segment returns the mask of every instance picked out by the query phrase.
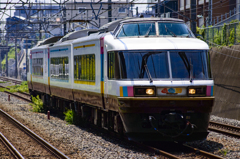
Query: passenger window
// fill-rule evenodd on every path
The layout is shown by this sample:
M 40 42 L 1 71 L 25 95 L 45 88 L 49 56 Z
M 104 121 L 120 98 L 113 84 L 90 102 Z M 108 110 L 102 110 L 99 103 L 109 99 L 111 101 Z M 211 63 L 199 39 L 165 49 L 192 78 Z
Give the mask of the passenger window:
M 74 81 L 75 83 L 86 84 L 92 84 L 88 82 L 95 82 L 95 56 L 94 54 L 90 54 L 88 55 L 82 55 L 74 56 Z M 85 81 L 89 83 L 79 82 L 77 81 Z M 96 83 L 91 83 L 94 84 Z
M 33 58 L 32 61 L 32 74 L 34 75 L 43 76 L 43 58 Z
M 55 58 L 51 58 L 51 62 L 50 67 L 51 78 L 66 80 L 68 80 L 69 76 L 69 68 L 68 57 L 59 57 Z

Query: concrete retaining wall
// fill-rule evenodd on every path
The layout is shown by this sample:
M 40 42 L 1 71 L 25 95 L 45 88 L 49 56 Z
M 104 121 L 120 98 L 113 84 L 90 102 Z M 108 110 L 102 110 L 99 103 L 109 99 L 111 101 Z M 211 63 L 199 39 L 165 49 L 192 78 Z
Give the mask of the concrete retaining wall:
M 210 52 L 211 58 L 212 67 L 212 71 L 213 77 L 215 81 L 215 103 L 214 105 L 212 114 L 217 116 L 231 118 L 240 120 L 240 45 L 235 46 L 219 48 L 212 48 Z

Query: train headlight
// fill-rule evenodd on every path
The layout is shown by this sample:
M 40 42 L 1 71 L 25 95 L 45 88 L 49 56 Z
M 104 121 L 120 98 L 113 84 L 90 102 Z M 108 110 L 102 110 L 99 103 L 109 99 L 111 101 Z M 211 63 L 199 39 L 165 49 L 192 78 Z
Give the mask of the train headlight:
M 154 93 L 154 91 L 151 87 L 150 89 L 146 89 L 146 94 L 151 95 L 155 94 Z
M 134 86 L 134 96 L 137 97 L 142 97 L 146 96 L 144 97 L 152 96 L 150 97 L 155 96 L 155 90 L 156 88 L 155 87 L 151 87 L 150 85 L 150 87 L 146 86 Z
M 206 87 L 204 86 L 190 86 L 192 87 L 188 87 L 188 96 L 206 96 Z
M 189 94 L 192 95 L 196 94 L 196 90 L 194 89 L 189 89 Z

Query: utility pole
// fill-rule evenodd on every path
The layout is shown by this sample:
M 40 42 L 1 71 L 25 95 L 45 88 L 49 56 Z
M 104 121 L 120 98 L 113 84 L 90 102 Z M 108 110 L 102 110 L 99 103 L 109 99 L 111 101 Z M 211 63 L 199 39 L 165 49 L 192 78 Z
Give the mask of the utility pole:
M 6 53 L 6 75 L 8 78 L 8 50 Z M 7 34 L 6 45 L 8 48 L 9 38 L 9 34 Z
M 64 25 L 63 23 L 64 27 L 63 25 L 64 29 L 64 37 L 67 33 L 67 31 L 66 24 L 67 26 L 66 21 L 66 7 L 64 5 L 63 12 L 63 19 Z
M 108 17 L 108 22 L 111 22 L 112 20 L 111 16 L 112 18 L 112 7 L 111 0 L 108 0 L 108 15 L 109 19 Z
M 157 4 L 158 8 L 158 9 L 157 13 L 158 11 L 158 17 L 160 17 L 160 0 L 158 0 L 158 6 Z
M 191 0 L 191 29 L 194 34 L 196 34 L 196 0 Z
M 209 7 L 208 18 L 208 26 L 212 25 L 212 0 L 209 0 L 208 7 Z
M 17 64 L 17 36 L 15 39 L 15 77 L 17 80 L 18 75 Z
M 138 7 L 136 7 L 136 17 L 138 17 Z
M 25 55 L 26 59 L 25 64 L 26 76 L 27 78 L 28 66 L 28 37 L 26 37 L 26 42 L 27 40 L 26 47 L 26 54 Z
M 2 75 L 2 71 L 3 73 L 2 68 L 2 63 L 1 65 L 2 61 L 2 57 L 1 56 L 2 56 L 2 52 L 0 51 L 0 65 L 1 77 Z
M 235 0 L 237 1 L 236 4 L 236 12 L 237 18 L 235 19 L 240 20 L 240 15 L 239 17 L 240 9 L 240 0 Z
M 128 0 L 126 0 L 127 6 L 127 17 L 129 17 L 129 5 Z

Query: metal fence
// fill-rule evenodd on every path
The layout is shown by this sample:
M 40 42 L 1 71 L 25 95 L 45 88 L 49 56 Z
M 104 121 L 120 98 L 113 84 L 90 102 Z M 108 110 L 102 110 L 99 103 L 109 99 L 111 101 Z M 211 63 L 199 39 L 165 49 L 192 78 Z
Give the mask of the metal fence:
M 229 46 L 230 45 L 235 45 L 240 43 L 240 23 L 238 22 L 234 23 L 226 24 L 220 26 L 216 26 L 205 28 L 203 28 L 205 29 L 200 31 L 202 31 L 202 35 L 205 41 L 209 43 L 210 45 L 211 43 L 213 44 Z

